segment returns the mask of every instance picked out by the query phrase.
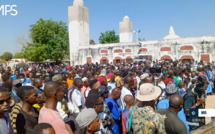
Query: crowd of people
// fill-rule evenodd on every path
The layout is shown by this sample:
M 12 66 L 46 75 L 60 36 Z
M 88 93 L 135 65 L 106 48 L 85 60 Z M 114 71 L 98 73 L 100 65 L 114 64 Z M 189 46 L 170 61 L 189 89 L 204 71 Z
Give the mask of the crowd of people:
M 191 117 L 189 113 L 193 109 L 205 108 L 205 100 L 207 96 L 213 94 L 215 70 L 214 63 L 197 62 L 189 61 L 156 61 L 151 62 L 147 61 L 142 63 L 118 64 L 90 64 L 71 66 L 64 64 L 55 65 L 43 64 L 31 64 L 31 66 L 13 70 L 9 67 L 6 68 L 0 67 L 0 134 L 101 134 L 157 134 L 185 134 L 198 128 L 205 125 L 205 119 L 198 117 Z

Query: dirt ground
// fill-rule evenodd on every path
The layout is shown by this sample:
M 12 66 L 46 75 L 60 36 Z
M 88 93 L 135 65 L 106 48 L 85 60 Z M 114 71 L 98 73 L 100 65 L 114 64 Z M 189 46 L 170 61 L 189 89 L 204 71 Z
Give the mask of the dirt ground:
M 206 109 L 215 109 L 215 95 L 208 95 L 206 101 Z M 211 121 L 211 117 L 207 117 L 205 118 L 206 120 L 206 124 L 210 123 Z

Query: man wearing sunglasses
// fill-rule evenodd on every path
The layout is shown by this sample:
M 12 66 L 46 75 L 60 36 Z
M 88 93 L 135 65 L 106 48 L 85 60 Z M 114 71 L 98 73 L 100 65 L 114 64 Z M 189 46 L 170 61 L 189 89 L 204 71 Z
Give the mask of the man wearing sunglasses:
M 0 134 L 13 134 L 13 130 L 10 122 L 9 116 L 7 112 L 9 111 L 10 107 L 10 96 L 7 89 L 3 87 L 0 87 Z
M 97 113 L 98 114 L 102 112 L 103 112 L 103 101 L 102 97 L 98 94 L 94 93 L 89 93 L 88 97 L 86 99 L 86 107 L 89 108 L 93 108 Z M 101 124 L 100 122 L 100 130 L 96 132 L 93 133 L 97 134 L 102 134 L 104 133 L 104 129 L 103 125 L 106 125 L 106 122 L 102 122 Z

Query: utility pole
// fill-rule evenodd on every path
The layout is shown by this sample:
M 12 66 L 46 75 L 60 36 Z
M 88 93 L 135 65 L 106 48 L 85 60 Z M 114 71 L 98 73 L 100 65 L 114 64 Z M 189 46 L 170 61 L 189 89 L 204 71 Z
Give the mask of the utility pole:
M 133 31 L 134 35 L 136 32 L 136 41 L 140 40 L 138 38 L 138 33 L 142 32 L 140 31 L 142 30 L 137 30 Z

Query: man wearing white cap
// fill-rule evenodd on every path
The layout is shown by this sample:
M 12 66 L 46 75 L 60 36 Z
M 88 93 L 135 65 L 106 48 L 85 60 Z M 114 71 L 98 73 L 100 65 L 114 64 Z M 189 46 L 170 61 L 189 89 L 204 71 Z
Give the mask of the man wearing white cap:
M 145 73 L 140 76 L 141 81 L 142 81 L 147 77 L 150 75 L 147 73 Z
M 91 108 L 85 108 L 87 109 L 83 109 L 78 115 L 76 119 L 78 125 L 80 129 L 80 134 L 92 134 L 100 129 L 100 121 L 98 116 L 95 110 Z
M 158 97 L 159 97 L 161 93 L 161 89 L 160 88 L 149 83 L 145 83 L 140 86 L 140 90 L 138 90 L 136 100 L 137 98 L 137 100 L 134 107 L 132 109 L 130 113 L 131 118 L 131 125 L 134 133 L 135 132 L 136 134 L 151 133 L 158 133 L 163 134 L 167 133 L 165 131 L 164 121 L 165 117 L 154 111 L 156 101 Z
M 139 86 L 144 83 L 145 83 L 145 78 L 149 77 L 149 74 L 147 73 L 145 73 L 141 75 L 140 78 L 141 82 L 140 80 L 140 85 Z

